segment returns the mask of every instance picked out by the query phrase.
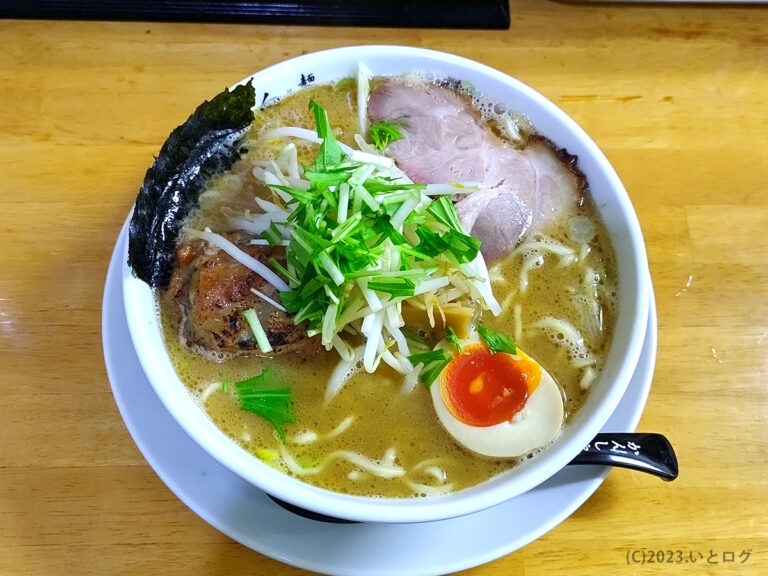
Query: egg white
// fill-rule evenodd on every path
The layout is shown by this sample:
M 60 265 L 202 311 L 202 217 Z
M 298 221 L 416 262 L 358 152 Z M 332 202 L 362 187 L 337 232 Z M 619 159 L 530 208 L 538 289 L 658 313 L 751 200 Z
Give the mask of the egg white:
M 430 388 L 431 394 L 435 410 L 440 421 L 449 434 L 457 441 L 468 449 L 484 456 L 506 458 L 522 456 L 546 445 L 556 438 L 562 427 L 564 416 L 563 398 L 559 386 L 546 371 L 542 369 L 542 376 L 538 386 L 529 397 L 524 407 L 511 420 L 487 427 L 472 426 L 460 421 L 451 414 L 443 399 L 439 377 Z

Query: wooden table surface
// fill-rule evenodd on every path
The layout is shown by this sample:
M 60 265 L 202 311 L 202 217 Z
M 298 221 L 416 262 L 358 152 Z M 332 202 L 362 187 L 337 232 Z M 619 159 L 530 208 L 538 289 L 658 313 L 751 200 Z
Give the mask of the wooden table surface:
M 171 129 L 184 120 L 199 102 L 260 68 L 307 51 L 363 43 L 407 44 L 449 51 L 487 63 L 533 86 L 569 113 L 605 151 L 630 192 L 646 238 L 659 315 L 658 363 L 640 429 L 667 434 L 678 450 L 680 479 L 670 484 L 639 473 L 614 471 L 593 497 L 560 526 L 519 551 L 465 573 L 476 575 L 551 574 L 768 574 L 768 34 L 768 8 L 573 5 L 531 0 L 511 2 L 512 24 L 508 31 L 410 30 L 139 23 L 0 21 L 0 408 L 0 575 L 202 574 L 298 575 L 307 573 L 258 554 L 220 534 L 189 510 L 160 480 L 139 453 L 116 408 L 104 366 L 101 341 L 101 300 L 110 253 L 148 165 Z M 668 564 L 631 564 L 635 550 L 680 550 Z

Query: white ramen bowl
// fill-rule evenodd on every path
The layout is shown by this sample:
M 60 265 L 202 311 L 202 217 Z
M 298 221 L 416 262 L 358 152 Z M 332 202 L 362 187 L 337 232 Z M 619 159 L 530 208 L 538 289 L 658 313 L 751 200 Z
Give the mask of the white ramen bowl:
M 296 91 L 309 78 L 313 84 L 326 84 L 355 74 L 361 62 L 375 75 L 400 75 L 407 72 L 423 73 L 427 77 L 456 79 L 469 82 L 487 98 L 529 117 L 536 131 L 578 157 L 578 167 L 586 175 L 594 201 L 609 233 L 616 254 L 618 283 L 617 322 L 604 370 L 592 387 L 587 399 L 556 440 L 536 456 L 479 485 L 449 495 L 412 499 L 369 498 L 345 495 L 318 488 L 282 474 L 250 454 L 221 432 L 199 407 L 177 375 L 166 351 L 152 291 L 148 285 L 134 277 L 126 263 L 123 268 L 124 303 L 131 336 L 145 373 L 163 404 L 186 432 L 213 457 L 235 473 L 272 496 L 309 511 L 348 520 L 376 522 L 417 522 L 444 519 L 475 512 L 506 501 L 539 485 L 564 467 L 601 430 L 623 395 L 637 364 L 646 329 L 649 292 L 647 260 L 639 223 L 625 189 L 607 159 L 590 138 L 571 118 L 540 94 L 502 72 L 461 57 L 425 49 L 391 46 L 355 46 L 307 54 L 272 66 L 243 81 L 253 80 L 259 104 L 266 92 L 269 99 Z

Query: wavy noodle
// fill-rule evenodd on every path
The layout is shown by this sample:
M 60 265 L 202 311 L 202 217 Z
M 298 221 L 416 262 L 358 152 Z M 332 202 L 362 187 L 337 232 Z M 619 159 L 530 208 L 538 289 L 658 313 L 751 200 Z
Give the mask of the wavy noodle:
M 325 438 L 328 439 L 334 438 L 338 436 L 347 430 L 352 425 L 356 418 L 354 415 L 350 415 L 340 422 L 332 431 L 327 434 Z
M 453 484 L 447 481 L 447 474 L 443 468 L 437 465 L 448 461 L 444 458 L 431 458 L 420 462 L 414 466 L 402 480 L 414 493 L 426 495 L 439 495 L 448 493 L 453 491 Z M 438 484 L 428 484 L 411 479 L 411 478 L 419 474 L 429 476 L 435 480 Z
M 314 466 L 302 466 L 282 444 L 278 447 L 280 451 L 280 461 L 273 461 L 277 455 L 267 452 L 271 457 L 267 460 L 271 465 L 282 464 L 293 474 L 301 477 L 321 474 L 333 460 L 344 460 L 356 467 L 346 475 L 351 481 L 357 481 L 363 479 L 366 473 L 383 479 L 399 479 L 416 494 L 425 495 L 438 495 L 450 493 L 454 490 L 454 485 L 447 481 L 447 473 L 439 464 L 447 460 L 443 458 L 431 458 L 418 463 L 408 472 L 396 463 L 396 454 L 394 448 L 390 448 L 385 451 L 381 459 L 375 460 L 357 452 L 342 450 L 335 451 L 325 456 Z M 435 483 L 427 483 L 413 479 L 417 474 L 434 479 Z M 350 424 L 352 417 L 347 417 L 334 431 Z
M 530 327 L 539 328 L 549 333 L 553 334 L 557 343 L 563 339 L 575 342 L 583 342 L 583 339 L 579 331 L 569 323 L 567 321 L 550 316 L 546 316 L 537 321 L 532 323 Z M 562 334 L 564 338 L 557 338 L 557 334 Z
M 597 374 L 593 367 L 587 367 L 580 381 L 580 388 L 583 390 L 587 390 L 595 379 Z
M 213 382 L 204 388 L 198 395 L 198 401 L 201 406 L 204 406 L 207 401 L 213 393 L 222 388 L 222 382 Z
M 580 332 L 572 325 L 567 321 L 549 316 L 547 316 L 531 324 L 531 328 L 539 328 L 546 334 L 553 343 L 570 351 L 570 358 L 572 363 L 577 362 L 583 362 L 591 360 L 592 356 L 589 351 Z
M 557 266 L 558 267 L 570 266 L 578 261 L 578 257 L 575 255 L 571 255 L 569 256 L 564 256 L 559 259 Z
M 438 486 L 433 486 L 414 482 L 407 479 L 403 479 L 403 482 L 417 494 L 422 494 L 427 496 L 442 495 L 447 494 L 453 491 L 453 485 L 450 483 L 443 484 Z
M 520 293 L 522 294 L 526 293 L 528 285 L 528 274 L 531 269 L 543 266 L 544 262 L 543 256 L 539 254 L 534 254 L 534 255 L 526 259 L 523 263 L 520 269 L 519 282 Z
M 430 465 L 425 467 L 422 471 L 423 473 L 433 477 L 440 483 L 445 483 L 447 479 L 447 475 L 445 471 L 441 468 L 435 465 Z
M 513 309 L 514 323 L 514 337 L 515 341 L 519 343 L 522 339 L 522 308 L 520 304 L 515 304 Z
M 598 362 L 593 358 L 589 357 L 587 358 L 576 358 L 571 361 L 572 366 L 576 368 L 581 368 L 593 366 Z
M 388 449 L 380 460 L 374 460 L 357 452 L 338 450 L 327 455 L 315 466 L 307 467 L 300 465 L 282 444 L 279 446 L 282 462 L 293 475 L 300 476 L 320 475 L 333 460 L 344 460 L 373 475 L 382 478 L 397 478 L 405 475 L 407 471 L 394 463 L 394 449 Z
M 319 435 L 316 432 L 309 430 L 297 433 L 287 441 L 290 443 L 296 445 L 307 445 L 311 444 L 315 442 L 319 439 Z
M 345 418 L 334 428 L 328 433 L 324 435 L 320 435 L 313 431 L 307 430 L 294 435 L 289 441 L 289 443 L 299 445 L 307 445 L 319 441 L 325 441 L 337 437 L 348 429 L 352 425 L 356 418 L 353 414 Z
M 602 328 L 602 315 L 600 306 L 598 300 L 590 295 L 575 293 L 571 294 L 571 303 L 579 316 L 581 326 L 584 328 L 586 333 L 591 340 L 595 340 L 599 339 Z
M 548 237 L 542 236 L 540 239 L 524 242 L 516 247 L 511 254 L 514 255 L 523 254 L 529 252 L 549 252 L 559 256 L 575 256 L 577 251 L 560 243 Z
M 520 293 L 525 295 L 528 285 L 528 273 L 534 268 L 542 267 L 545 263 L 544 255 L 551 254 L 558 257 L 557 267 L 570 266 L 578 261 L 578 255 L 577 251 L 547 236 L 539 235 L 533 239 L 521 243 L 509 254 L 509 258 L 522 257 L 523 261 L 520 267 L 518 281 Z

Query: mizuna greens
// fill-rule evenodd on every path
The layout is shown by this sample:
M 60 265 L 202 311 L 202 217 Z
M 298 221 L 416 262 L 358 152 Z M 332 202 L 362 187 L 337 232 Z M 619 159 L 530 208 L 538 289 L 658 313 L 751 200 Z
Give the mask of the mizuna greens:
M 366 371 L 373 372 L 382 360 L 403 374 L 414 370 L 408 342 L 403 332 L 402 303 L 409 299 L 432 315 L 434 306 L 456 300 L 470 300 L 498 315 L 500 308 L 491 291 L 486 265 L 479 251 L 480 242 L 464 233 L 450 197 L 475 190 L 473 183 L 418 184 L 411 181 L 385 156 L 357 135 L 358 150 L 337 141 L 325 110 L 313 100 L 309 105 L 315 119 L 316 132 L 286 126 L 264 134 L 263 139 L 297 138 L 320 144 L 313 165 L 298 167 L 295 143 L 288 142 L 276 160 L 253 172 L 273 193 L 272 201 L 258 200 L 264 213 L 229 219 L 231 224 L 261 236 L 261 243 L 286 246 L 286 266 L 273 259 L 266 274 L 261 263 L 254 270 L 280 290 L 280 301 L 297 324 L 306 322 L 310 336 L 319 334 L 326 349 L 335 348 L 346 361 L 354 356 L 347 335 L 362 334 L 365 338 L 363 361 Z M 208 231 L 195 234 L 222 247 L 221 237 Z M 269 280 L 276 273 L 280 278 L 279 283 Z
M 403 138 L 403 136 L 399 129 L 403 124 L 402 122 L 397 122 L 384 121 L 370 125 L 369 132 L 370 136 L 375 148 L 379 151 L 383 151 L 389 144 Z
M 239 405 L 242 409 L 256 414 L 267 420 L 273 425 L 281 440 L 285 441 L 284 424 L 295 422 L 294 411 L 294 402 L 291 388 L 278 379 L 268 366 L 258 376 L 238 382 L 234 386 Z

